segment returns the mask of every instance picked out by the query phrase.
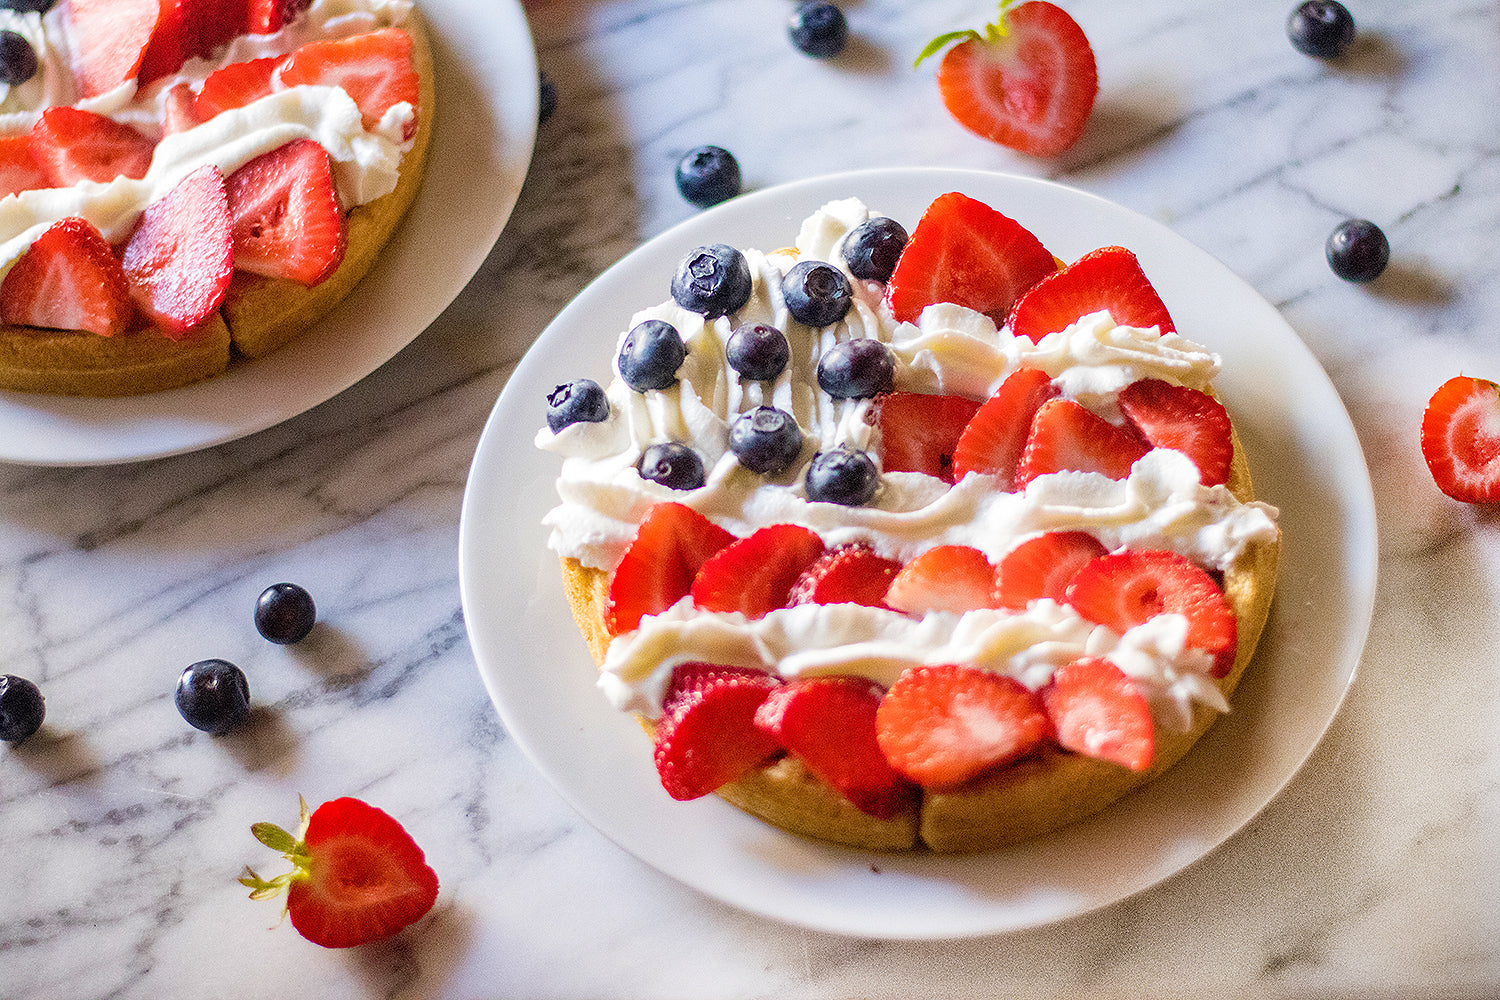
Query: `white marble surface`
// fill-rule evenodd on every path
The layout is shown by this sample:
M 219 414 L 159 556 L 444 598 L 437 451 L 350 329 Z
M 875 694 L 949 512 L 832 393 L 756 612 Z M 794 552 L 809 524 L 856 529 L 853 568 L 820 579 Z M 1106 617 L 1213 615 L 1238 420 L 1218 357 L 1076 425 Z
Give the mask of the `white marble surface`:
M 49 699 L 45 731 L 0 753 L 0 998 L 637 998 L 1058 996 L 1489 997 L 1500 985 L 1500 523 L 1439 495 L 1419 458 L 1416 431 L 1426 396 L 1455 372 L 1500 378 L 1500 12 L 1491 0 L 1351 2 L 1362 36 L 1355 52 L 1332 66 L 1296 53 L 1282 30 L 1292 0 L 1070 0 L 1099 57 L 1101 100 L 1081 144 L 1057 161 L 1032 161 L 968 135 L 941 111 L 930 69 L 909 66 L 927 37 L 993 14 L 994 5 L 956 0 L 850 0 L 853 44 L 833 62 L 801 57 L 784 38 L 785 0 L 553 0 L 528 7 L 541 66 L 557 84 L 559 110 L 540 130 L 531 174 L 510 223 L 475 280 L 433 326 L 380 370 L 334 400 L 269 431 L 197 454 L 103 469 L 0 468 L 0 630 L 4 670 L 37 680 Z M 1158 218 L 1226 262 L 1281 310 L 1329 371 L 1356 422 L 1372 471 L 1381 521 L 1381 576 L 1372 634 L 1358 678 L 1326 739 L 1282 796 L 1221 849 L 1145 894 L 1063 924 L 994 938 L 922 944 L 854 940 L 781 926 L 722 907 L 648 869 L 581 822 L 510 742 L 485 696 L 465 639 L 456 575 L 457 520 L 469 461 L 487 412 L 525 348 L 573 293 L 639 242 L 691 214 L 670 175 L 680 153 L 706 141 L 735 151 L 751 188 L 866 165 L 946 164 L 1057 178 Z M 356 793 L 400 816 L 425 848 L 443 883 L 435 913 L 392 941 L 341 953 L 310 946 L 233 881 L 243 865 L 271 861 L 247 832 L 253 820 L 293 821 L 299 791 L 313 801 Z M 183 665 L 213 655 L 246 668 L 258 709 L 243 732 L 210 739 L 179 720 L 170 693 Z M 1389 273 L 1367 288 L 1334 279 L 1321 257 L 1326 232 L 1348 215 L 1384 225 L 1395 250 Z M 255 634 L 249 612 L 259 589 L 282 578 L 304 583 L 318 600 L 322 625 L 300 646 L 274 647 Z

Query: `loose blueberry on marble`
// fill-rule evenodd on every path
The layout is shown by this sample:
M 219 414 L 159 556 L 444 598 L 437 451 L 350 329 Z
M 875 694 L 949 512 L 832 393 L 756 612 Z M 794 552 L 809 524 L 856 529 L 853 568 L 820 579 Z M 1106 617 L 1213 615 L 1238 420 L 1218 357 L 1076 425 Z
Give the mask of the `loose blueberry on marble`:
M 790 314 L 798 321 L 812 327 L 824 327 L 839 321 L 848 313 L 853 300 L 852 287 L 843 272 L 829 263 L 811 260 L 797 262 L 784 276 L 782 283 L 783 298 Z
M 249 692 L 247 679 L 238 667 L 224 659 L 209 659 L 193 663 L 182 672 L 176 688 L 175 703 L 182 717 L 195 728 L 216 735 L 223 734 L 243 722 L 249 714 Z
M 695 248 L 681 262 L 671 282 L 671 293 L 674 300 L 684 308 L 701 314 L 710 319 L 735 312 L 744 306 L 750 297 L 753 284 L 748 262 L 740 251 L 723 243 Z
M 838 6 L 826 0 L 801 0 L 794 9 L 788 20 L 788 34 L 794 46 L 804 54 L 818 58 L 828 58 L 838 55 L 847 44 L 848 30 L 846 17 Z
M 666 389 L 677 382 L 676 372 L 686 358 L 686 348 L 676 328 L 662 320 L 647 320 L 638 324 L 629 331 L 621 347 L 617 360 L 618 370 L 624 382 L 637 392 Z
M 1355 23 L 1348 9 L 1336 0 L 1306 0 L 1292 11 L 1287 21 L 1287 33 L 1294 47 L 1305 54 L 1322 58 L 1333 58 L 1342 55 L 1353 42 L 1355 35 Z
M 705 467 L 700 456 L 689 447 L 677 442 L 667 442 L 649 446 L 643 453 L 638 463 L 638 471 L 643 478 L 675 490 L 690 490 L 703 486 L 706 481 Z
M 855 277 L 884 283 L 888 281 L 909 238 L 907 231 L 896 221 L 887 217 L 874 217 L 860 224 L 845 238 L 842 251 L 846 265 Z
M 316 607 L 312 597 L 305 588 L 293 583 L 281 582 L 266 588 L 257 599 L 254 615 L 256 628 L 265 639 L 278 644 L 293 644 L 307 637 L 316 622 Z
M 1390 249 L 1388 239 L 1380 228 L 1372 222 L 1364 219 L 1351 219 L 1339 224 L 1328 237 L 1325 249 L 1327 260 L 1334 273 L 1344 280 L 1362 283 L 1372 281 L 1384 271 L 1389 261 Z
M 689 151 L 677 164 L 675 175 L 678 190 L 687 201 L 701 208 L 707 208 L 740 194 L 742 183 L 741 170 L 737 160 L 728 150 L 715 145 L 701 145 Z
M 805 481 L 806 496 L 810 501 L 834 503 L 845 506 L 864 506 L 874 498 L 879 482 L 879 475 L 874 463 L 865 452 L 845 447 L 818 453 L 809 465 Z
M 0 8 L 14 11 L 18 13 L 46 13 L 54 4 L 56 0 L 0 0 Z
M 586 422 L 601 422 L 607 419 L 609 414 L 609 403 L 604 389 L 596 382 L 590 379 L 578 379 L 571 382 L 556 386 L 548 396 L 547 422 L 550 429 L 555 433 L 572 424 Z
M 0 741 L 17 742 L 31 736 L 40 729 L 45 717 L 44 697 L 35 683 L 14 675 L 6 674 L 0 677 Z
M 783 332 L 770 324 L 752 323 L 736 327 L 726 344 L 726 358 L 730 366 L 743 377 L 755 381 L 769 381 L 778 378 L 785 369 L 790 359 L 790 346 Z
M 894 359 L 889 349 L 878 340 L 862 338 L 839 343 L 823 354 L 819 361 L 817 375 L 819 386 L 832 397 L 839 398 L 870 398 L 891 388 L 894 372 Z
M 802 451 L 803 435 L 794 418 L 783 410 L 768 406 L 761 406 L 741 414 L 731 425 L 729 433 L 729 448 L 744 467 L 759 474 L 773 475 L 784 471 L 794 463 Z
M 0 30 L 0 81 L 11 86 L 16 86 L 24 83 L 32 78 L 38 70 L 38 57 L 30 42 L 22 35 L 14 31 Z

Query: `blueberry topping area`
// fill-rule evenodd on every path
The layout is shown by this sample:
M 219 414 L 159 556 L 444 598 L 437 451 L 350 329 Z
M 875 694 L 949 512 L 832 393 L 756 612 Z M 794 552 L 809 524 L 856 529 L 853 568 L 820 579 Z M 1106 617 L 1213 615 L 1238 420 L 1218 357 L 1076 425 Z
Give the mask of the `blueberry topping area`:
M 677 164 L 675 177 L 678 190 L 687 201 L 701 208 L 707 208 L 740 194 L 742 183 L 741 169 L 737 160 L 730 152 L 716 145 L 701 145 L 689 151 Z
M 1347 51 L 1355 39 L 1355 25 L 1352 15 L 1343 5 L 1335 0 L 1307 0 L 1293 10 L 1288 19 L 1287 32 L 1292 45 L 1301 53 L 1320 58 L 1335 58 Z
M 14 675 L 6 674 L 0 677 L 0 740 L 7 742 L 17 742 L 31 736 L 40 729 L 45 717 L 44 697 L 35 683 Z
M 689 253 L 680 264 L 671 282 L 671 293 L 674 300 L 684 308 L 701 314 L 710 319 L 736 312 L 747 303 L 752 292 L 752 278 L 747 260 L 739 250 L 722 243 L 697 248 Z
M 816 328 L 828 326 L 839 321 L 848 313 L 853 301 L 852 287 L 843 272 L 829 263 L 811 260 L 798 262 L 783 276 L 782 287 L 784 301 L 792 317 L 803 324 Z
M 224 733 L 243 722 L 249 715 L 249 694 L 248 683 L 242 671 L 232 663 L 221 659 L 209 659 L 192 663 L 183 672 L 176 687 L 175 702 L 182 717 L 195 728 L 216 735 Z
M 0 30 L 0 82 L 13 86 L 23 84 L 35 75 L 39 66 L 37 54 L 28 40 L 22 35 L 14 31 Z
M 867 220 L 851 231 L 844 241 L 842 253 L 850 272 L 857 278 L 885 283 L 889 281 L 897 262 L 909 239 L 907 231 L 896 221 L 887 217 L 876 217 Z
M 874 498 L 879 482 L 879 475 L 874 463 L 866 453 L 858 450 L 841 447 L 833 450 L 819 453 L 811 461 L 806 475 L 805 488 L 807 498 L 812 501 L 833 503 L 845 506 L 865 506 Z
M 314 601 L 306 589 L 294 583 L 282 582 L 266 588 L 257 599 L 254 615 L 256 628 L 265 639 L 278 644 L 290 644 L 299 642 L 309 634 L 316 621 L 316 609 Z
M 790 345 L 782 331 L 768 324 L 754 323 L 741 325 L 734 330 L 726 344 L 726 358 L 730 366 L 744 378 L 756 381 L 770 381 L 779 377 L 790 361 Z
M 848 35 L 847 20 L 841 9 L 827 0 L 800 0 L 788 19 L 788 34 L 794 46 L 804 54 L 817 58 L 828 58 L 838 55 L 846 46 Z
M 794 418 L 783 410 L 767 406 L 761 406 L 742 414 L 733 421 L 729 433 L 729 446 L 741 464 L 752 472 L 773 475 L 786 470 L 796 461 L 802 450 L 803 435 Z
M 1362 219 L 1352 219 L 1339 224 L 1328 237 L 1325 250 L 1329 266 L 1338 277 L 1347 281 L 1362 283 L 1372 281 L 1386 269 L 1390 255 L 1389 243 L 1383 231 L 1373 222 Z
M 595 381 L 588 379 L 580 379 L 558 385 L 548 394 L 547 424 L 554 434 L 572 424 L 586 422 L 602 422 L 609 417 L 609 403 L 604 389 Z
M 894 376 L 894 359 L 889 349 L 879 341 L 867 338 L 846 341 L 834 346 L 820 358 L 817 371 L 818 385 L 831 396 L 838 398 L 870 398 L 891 388 Z
M 706 481 L 705 468 L 701 457 L 688 446 L 675 442 L 668 442 L 650 446 L 643 452 L 637 467 L 643 478 L 675 490 L 690 490 L 703 486 Z
M 638 392 L 667 389 L 677 382 L 676 372 L 686 358 L 686 348 L 677 329 L 670 324 L 659 320 L 646 320 L 631 329 L 623 342 L 617 360 L 619 373 L 626 384 Z
M 0 9 L 6 9 L 21 13 L 45 13 L 55 4 L 55 0 L 0 0 Z

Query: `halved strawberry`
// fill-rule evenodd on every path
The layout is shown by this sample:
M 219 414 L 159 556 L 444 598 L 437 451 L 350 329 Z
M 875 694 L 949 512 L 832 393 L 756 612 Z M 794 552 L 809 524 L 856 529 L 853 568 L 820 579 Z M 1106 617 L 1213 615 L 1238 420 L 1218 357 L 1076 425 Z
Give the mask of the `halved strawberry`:
M 1045 532 L 1026 540 L 1011 549 L 1001 558 L 995 573 L 995 599 L 1001 607 L 1023 610 L 1031 600 L 1045 598 L 1060 602 L 1065 600 L 1067 586 L 1081 566 L 1106 553 L 1105 547 L 1092 535 L 1083 531 Z
M 121 264 L 98 229 L 82 218 L 70 217 L 53 224 L 17 259 L 0 284 L 0 320 L 5 324 L 65 330 L 81 330 L 110 337 L 127 331 L 136 313 Z
M 310 6 L 312 0 L 248 0 L 247 31 L 253 34 L 266 34 L 273 33 L 294 19 L 296 14 Z
M 875 682 L 856 676 L 827 676 L 794 680 L 773 690 L 755 712 L 755 723 L 818 777 L 865 813 L 887 820 L 911 806 L 917 793 L 913 785 L 890 765 L 877 742 L 875 719 L 884 690 Z
M 425 915 L 436 902 L 439 883 L 423 852 L 399 822 L 385 812 L 358 799 L 346 797 L 326 802 L 310 813 L 304 800 L 301 805 L 302 821 L 296 836 L 271 823 L 254 823 L 252 833 L 263 845 L 283 853 L 293 865 L 292 871 L 267 881 L 247 867 L 239 881 L 251 889 L 250 899 L 271 898 L 287 890 L 286 911 L 296 929 L 311 942 L 330 948 L 350 947 L 391 936 Z
M 1039 697 L 1013 678 L 960 665 L 918 666 L 905 670 L 887 692 L 876 713 L 877 742 L 893 768 L 924 788 L 940 790 L 959 786 L 991 769 L 1016 760 L 1037 747 L 1050 732 L 1050 723 Z
M 292 53 L 281 70 L 281 82 L 288 87 L 305 83 L 340 87 L 348 93 L 360 110 L 366 130 L 372 129 L 389 108 L 404 101 L 419 111 L 419 80 L 412 63 L 412 40 L 399 28 L 386 28 L 341 39 L 309 42 Z M 415 134 L 416 120 L 414 115 L 406 128 L 405 139 Z
M 243 107 L 273 92 L 272 77 L 283 60 L 279 57 L 264 57 L 225 65 L 209 74 L 205 79 L 195 101 L 195 108 L 198 118 L 206 122 L 224 111 Z
M 691 592 L 695 606 L 702 610 L 720 612 L 740 612 L 753 620 L 790 604 L 792 589 L 802 575 L 824 551 L 824 544 L 816 533 L 799 525 L 777 524 L 762 528 L 727 545 L 704 563 L 692 583 Z
M 0 136 L 0 196 L 18 193 L 22 191 L 49 187 L 50 182 L 31 152 L 29 135 Z
M 886 297 L 897 321 L 915 321 L 926 306 L 937 303 L 955 303 L 989 315 L 998 326 L 1003 323 L 1013 303 L 1024 291 L 1058 268 L 1055 260 L 1035 236 L 1014 220 L 966 195 L 954 191 L 936 198 L 924 212 L 902 253 L 887 286 Z
M 1157 327 L 1162 334 L 1175 330 L 1166 307 L 1143 272 L 1135 255 L 1124 247 L 1108 246 L 1090 252 L 1040 281 L 1017 300 L 1008 318 L 1011 333 L 1038 341 L 1048 334 L 1062 330 L 1083 316 L 1108 309 L 1115 324 L 1141 328 Z
M 1437 486 L 1450 497 L 1466 503 L 1491 503 L 1500 501 L 1500 387 L 1492 381 L 1461 375 L 1449 379 L 1439 387 L 1429 400 L 1421 423 L 1421 451 Z
M 327 278 L 343 260 L 346 247 L 346 231 L 334 185 L 330 157 L 318 142 L 307 138 L 295 140 L 253 159 L 234 172 L 225 183 L 232 222 L 235 268 L 311 286 Z
M 734 536 L 696 511 L 678 503 L 658 503 L 648 511 L 620 562 L 612 572 L 605 614 L 606 627 L 611 636 L 637 629 L 642 615 L 661 613 L 688 594 L 697 571 L 709 557 L 734 540 Z
M 1082 617 L 1122 633 L 1161 614 L 1180 614 L 1188 619 L 1187 645 L 1210 653 L 1215 659 L 1214 677 L 1225 676 L 1234 664 L 1237 647 L 1237 618 L 1213 577 L 1181 554 L 1159 550 L 1124 550 L 1099 557 L 1078 570 L 1067 587 L 1066 599 Z
M 775 738 L 755 726 L 756 710 L 779 682 L 769 674 L 703 664 L 684 664 L 674 671 L 671 705 L 657 722 L 654 737 L 656 766 L 664 788 L 674 799 L 687 800 L 703 796 L 743 776 L 777 756 L 782 748 Z
M 884 599 L 890 607 L 907 614 L 919 616 L 931 611 L 961 612 L 993 606 L 994 568 L 981 550 L 965 545 L 943 545 L 927 550 L 904 565 L 892 581 Z
M 71 63 L 80 97 L 87 98 L 103 94 L 136 77 L 148 45 L 162 15 L 160 0 L 67 0 L 66 11 L 72 48 Z
M 206 165 L 191 172 L 161 198 L 146 207 L 124 249 L 122 262 L 134 301 L 168 336 L 184 334 L 216 311 L 228 287 L 234 264 L 230 219 L 223 179 L 217 167 Z
M 1017 487 L 1016 474 L 1034 416 L 1043 403 L 1057 395 L 1058 391 L 1047 374 L 1039 369 L 1020 368 L 1010 374 L 991 398 L 984 402 L 961 434 L 954 448 L 954 476 L 956 481 L 971 472 L 998 476 L 997 490 L 1008 493 Z
M 163 102 L 163 114 L 162 131 L 163 137 L 183 132 L 195 127 L 201 123 L 196 110 L 196 98 L 186 82 L 179 82 L 167 90 Z
M 1061 666 L 1039 693 L 1052 723 L 1059 746 L 1087 756 L 1120 764 L 1134 771 L 1142 771 L 1149 767 L 1154 755 L 1154 726 L 1148 703 L 1136 686 L 1117 666 L 1102 658 L 1083 657 Z
M 902 566 L 898 561 L 880 556 L 867 543 L 847 543 L 826 551 L 813 562 L 792 587 L 790 604 L 821 604 L 852 603 L 872 607 L 885 607 L 884 600 L 890 583 Z
M 134 128 L 103 115 L 66 105 L 47 107 L 29 133 L 30 149 L 35 160 L 54 187 L 69 187 L 81 180 L 107 182 L 121 175 L 137 179 L 144 177 L 151 163 L 155 143 Z
M 1000 21 L 977 31 L 954 32 L 934 40 L 919 57 L 918 62 L 949 44 L 957 42 L 942 60 L 938 73 L 939 90 L 947 110 L 964 127 L 985 138 L 1035 156 L 1054 156 L 1073 146 L 1081 134 L 1093 108 L 1098 88 L 1097 69 L 1093 51 L 1082 29 L 1064 10 L 1044 0 L 1032 0 L 1001 12 Z
M 953 454 L 957 440 L 980 405 L 977 401 L 956 395 L 923 394 L 897 391 L 886 393 L 877 398 L 878 417 L 881 434 L 881 464 L 884 472 L 903 471 L 924 473 L 950 483 L 954 482 Z
M 1228 482 L 1233 456 L 1233 446 L 1231 421 L 1224 407 L 1211 395 L 1189 387 L 1176 385 L 1159 379 L 1143 379 L 1133 383 L 1120 392 L 1118 400 L 1121 411 L 1136 429 L 1152 446 L 1180 451 L 1193 460 L 1199 469 L 1201 482 L 1205 485 L 1220 485 Z
M 1060 398 L 1044 402 L 1035 415 L 1017 472 L 1017 486 L 1021 487 L 1040 475 L 1063 471 L 1099 472 L 1113 479 L 1123 479 L 1128 475 L 1134 462 L 1150 450 L 1133 429 L 1112 424 L 1072 400 Z

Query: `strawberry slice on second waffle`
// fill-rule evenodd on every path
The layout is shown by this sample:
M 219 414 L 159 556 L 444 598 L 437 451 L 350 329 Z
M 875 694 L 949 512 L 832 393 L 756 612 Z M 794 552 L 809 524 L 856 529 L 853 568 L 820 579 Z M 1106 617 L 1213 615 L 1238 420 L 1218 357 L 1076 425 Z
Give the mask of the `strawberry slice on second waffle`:
M 1166 307 L 1143 272 L 1135 255 L 1124 247 L 1110 246 L 1092 251 L 1041 280 L 1017 300 L 1008 317 L 1011 333 L 1038 341 L 1048 334 L 1062 330 L 1083 316 L 1108 309 L 1115 324 L 1141 328 L 1157 327 L 1162 334 L 1175 330 Z

